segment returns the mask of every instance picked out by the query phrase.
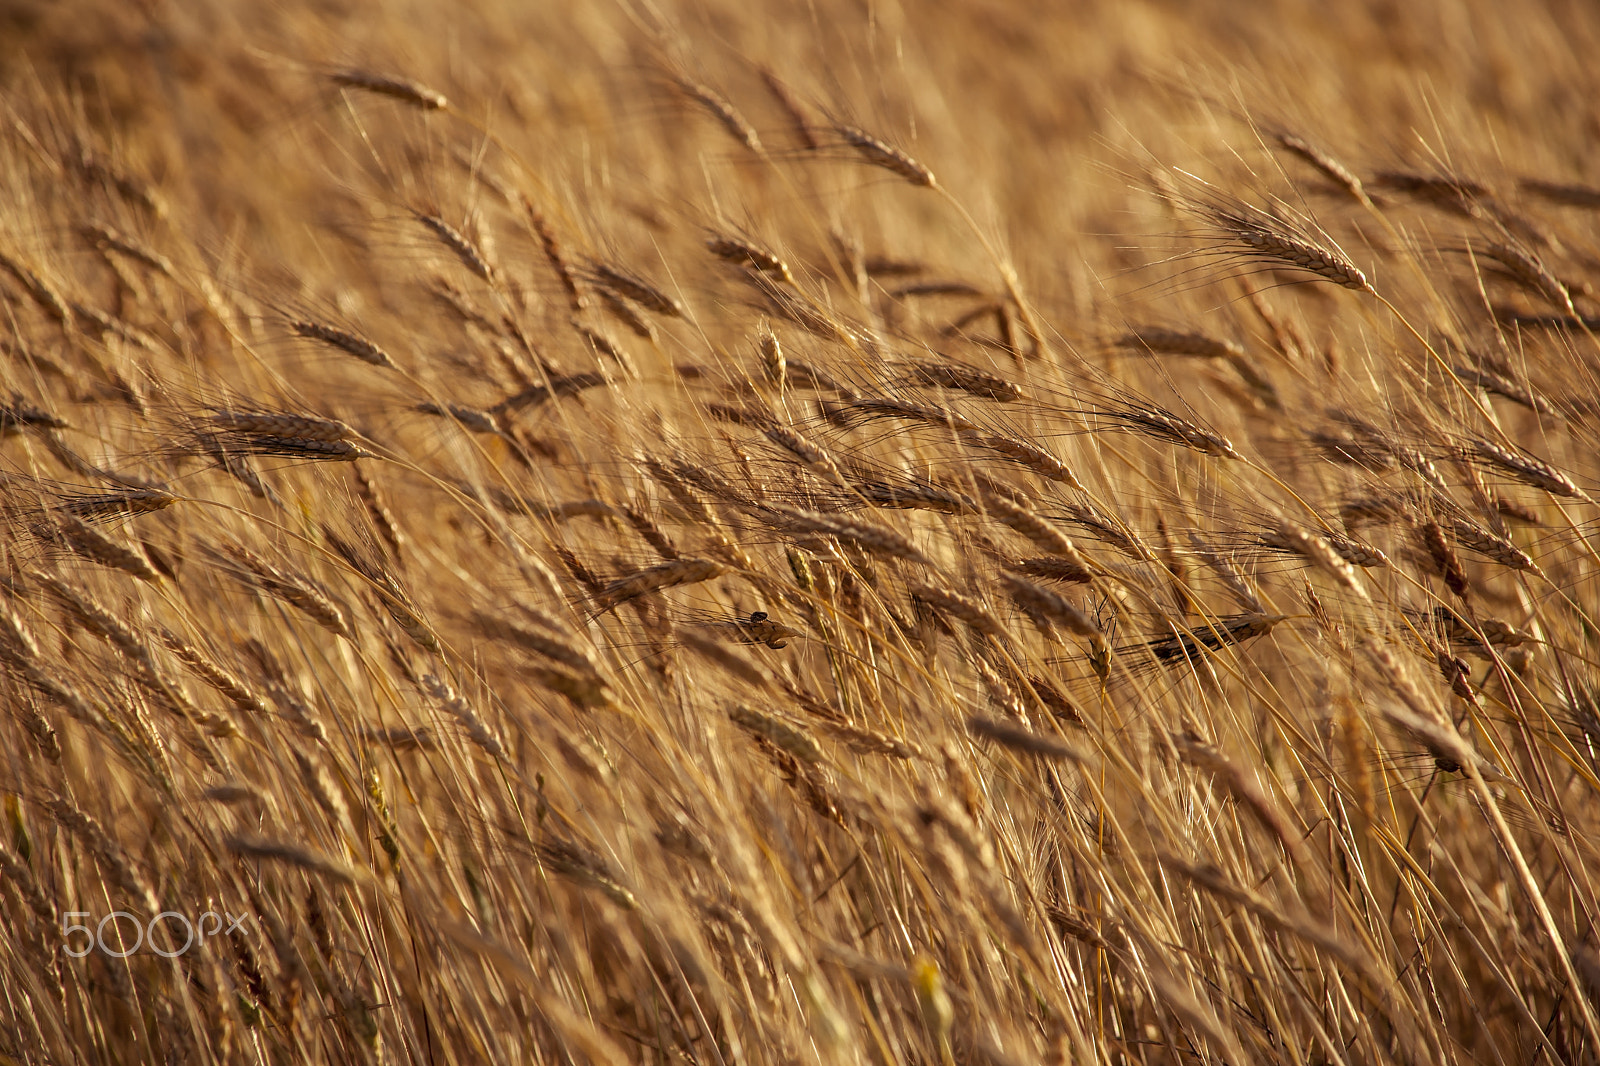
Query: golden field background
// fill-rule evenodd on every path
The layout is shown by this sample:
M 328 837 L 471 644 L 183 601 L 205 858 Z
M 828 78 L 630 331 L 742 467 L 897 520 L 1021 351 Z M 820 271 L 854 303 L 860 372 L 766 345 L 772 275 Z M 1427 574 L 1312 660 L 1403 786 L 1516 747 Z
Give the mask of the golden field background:
M 0 3 L 0 1062 L 1433 1063 L 1593 1062 L 1597 1050 L 1599 13 L 1586 3 Z M 117 934 L 162 914 L 245 916 L 233 932 L 183 946 L 176 918 L 123 958 Z M 120 912 L 100 945 L 67 927 Z

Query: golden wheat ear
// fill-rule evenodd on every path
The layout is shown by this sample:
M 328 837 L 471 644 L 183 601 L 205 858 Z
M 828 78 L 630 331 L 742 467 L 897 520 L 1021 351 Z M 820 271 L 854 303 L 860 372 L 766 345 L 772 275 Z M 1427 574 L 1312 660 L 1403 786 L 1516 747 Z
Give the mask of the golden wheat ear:
M 1320 241 L 1299 232 L 1282 220 L 1241 205 L 1235 207 L 1219 206 L 1207 210 L 1207 217 L 1220 235 L 1229 240 L 1245 255 L 1267 265 L 1279 265 L 1300 270 L 1342 287 L 1369 294 L 1374 291 L 1365 274 L 1339 250 L 1329 242 Z
M 388 97 L 424 110 L 445 110 L 450 104 L 444 95 L 414 80 L 400 76 L 351 68 L 330 71 L 326 76 L 336 86 Z
M 855 126 L 839 124 L 834 127 L 835 132 L 868 163 L 897 175 L 913 185 L 932 189 L 937 185 L 931 170 L 902 150 Z

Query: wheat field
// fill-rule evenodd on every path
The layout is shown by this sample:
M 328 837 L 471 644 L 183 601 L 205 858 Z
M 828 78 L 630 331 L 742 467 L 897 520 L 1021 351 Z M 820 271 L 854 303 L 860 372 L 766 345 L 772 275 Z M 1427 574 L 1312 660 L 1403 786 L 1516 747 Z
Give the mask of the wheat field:
M 237 3 L 0 1 L 0 1007 L 0 1062 L 673 1064 L 1584 1063 L 1600 1059 L 1600 587 L 1600 227 L 1600 10 L 1585 2 L 947 2 Z

